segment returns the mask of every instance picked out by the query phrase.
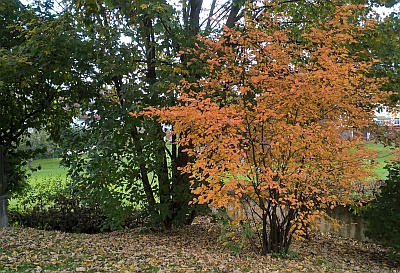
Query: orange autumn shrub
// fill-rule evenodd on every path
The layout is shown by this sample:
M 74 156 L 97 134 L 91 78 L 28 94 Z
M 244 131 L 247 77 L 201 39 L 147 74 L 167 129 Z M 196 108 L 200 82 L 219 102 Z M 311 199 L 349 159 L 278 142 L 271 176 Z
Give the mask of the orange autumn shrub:
M 385 98 L 378 89 L 379 81 L 365 76 L 372 63 L 361 60 L 357 55 L 350 55 L 348 47 L 357 42 L 357 36 L 370 26 L 368 22 L 361 26 L 351 24 L 353 5 L 339 6 L 331 19 L 305 31 L 301 37 L 297 37 L 279 24 L 285 15 L 273 15 L 265 13 L 256 20 L 247 20 L 237 29 L 226 29 L 221 37 L 215 38 L 200 37 L 201 47 L 186 52 L 198 58 L 191 61 L 205 62 L 208 75 L 194 82 L 184 79 L 170 91 L 179 95 L 179 105 L 158 109 L 149 109 L 144 113 L 159 116 L 162 122 L 171 122 L 179 144 L 187 147 L 186 151 L 193 160 L 181 170 L 190 174 L 193 182 L 193 191 L 197 196 L 192 202 L 201 204 L 208 203 L 214 207 L 228 209 L 234 223 L 252 231 L 249 240 L 258 253 L 287 252 L 293 238 L 302 238 L 317 219 L 323 216 L 326 208 L 351 202 L 350 195 L 353 183 L 363 181 L 371 174 L 372 153 L 364 149 L 360 131 L 373 122 L 374 106 Z

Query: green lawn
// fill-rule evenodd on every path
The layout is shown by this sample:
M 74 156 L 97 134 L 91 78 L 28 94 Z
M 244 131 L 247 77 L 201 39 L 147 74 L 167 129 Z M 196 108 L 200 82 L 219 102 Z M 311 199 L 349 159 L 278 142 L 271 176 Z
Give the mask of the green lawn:
M 67 169 L 60 166 L 60 158 L 49 158 L 47 159 L 38 159 L 33 161 L 32 168 L 36 168 L 40 166 L 41 169 L 33 172 L 28 170 L 28 174 L 30 174 L 29 181 L 30 184 L 33 185 L 37 184 L 38 182 L 49 183 L 55 183 L 55 181 L 60 181 L 65 184 L 66 181 Z M 11 209 L 16 207 L 20 202 L 20 200 L 14 198 L 10 198 L 8 205 Z
M 50 158 L 46 159 L 38 159 L 33 161 L 33 168 L 39 167 L 40 165 L 41 169 L 35 172 L 31 172 L 30 182 L 31 181 L 40 180 L 44 178 L 53 177 L 55 177 L 60 178 L 64 180 L 66 179 L 67 169 L 61 166 L 60 165 L 60 159 L 58 158 Z
M 60 178 L 65 181 L 67 172 L 66 168 L 60 166 L 60 158 L 50 158 L 48 159 L 39 159 L 33 161 L 33 167 L 35 168 L 41 166 L 40 170 L 31 173 L 30 181 L 33 183 L 36 181 L 51 177 L 54 178 Z M 381 179 L 385 179 L 387 175 L 387 170 L 383 168 L 393 157 L 396 152 L 393 148 L 385 146 L 381 144 L 376 144 L 371 142 L 366 144 L 367 147 L 377 151 L 377 156 L 376 160 L 378 164 L 374 170 L 378 175 Z
M 381 179 L 386 179 L 388 172 L 384 167 L 389 161 L 393 159 L 395 154 L 399 152 L 395 149 L 391 147 L 386 146 L 386 147 L 382 144 L 376 144 L 371 142 L 366 144 L 366 148 L 367 147 L 376 151 L 377 152 L 377 156 L 376 161 L 377 161 L 377 165 L 374 169 L 374 171 L 378 176 Z

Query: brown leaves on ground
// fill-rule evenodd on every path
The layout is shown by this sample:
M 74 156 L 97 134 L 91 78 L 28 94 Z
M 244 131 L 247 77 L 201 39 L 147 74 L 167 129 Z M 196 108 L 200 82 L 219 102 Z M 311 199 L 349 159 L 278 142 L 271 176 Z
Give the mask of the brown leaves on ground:
M 301 242 L 295 242 L 290 253 L 287 258 L 272 256 L 261 257 L 245 249 L 238 257 L 232 254 L 217 241 L 218 236 L 217 227 L 209 222 L 209 218 L 199 218 L 193 225 L 183 228 L 164 233 L 154 233 L 142 234 L 140 229 L 135 229 L 94 235 L 61 233 L 56 231 L 44 231 L 31 229 L 11 228 L 0 229 L 0 272 L 182 272 L 229 272 L 233 273 L 248 272 L 386 272 L 400 272 L 400 268 L 395 266 L 389 262 L 385 249 L 370 243 L 363 243 L 330 235 L 314 235 L 309 241 Z

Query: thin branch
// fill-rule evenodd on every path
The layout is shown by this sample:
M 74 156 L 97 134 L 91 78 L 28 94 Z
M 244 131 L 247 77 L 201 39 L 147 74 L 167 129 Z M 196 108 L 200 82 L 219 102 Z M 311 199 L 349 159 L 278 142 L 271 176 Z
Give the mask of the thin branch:
M 216 2 L 216 0 L 213 0 L 211 6 L 209 14 L 207 19 L 205 20 L 207 20 L 206 31 L 210 31 L 210 29 L 211 19 L 210 19 L 213 15 L 213 13 L 215 8 Z
M 222 5 L 221 6 L 216 12 L 204 20 L 203 21 L 200 25 L 200 27 L 206 22 L 208 21 L 210 17 L 216 16 L 216 17 L 221 17 L 221 15 L 228 11 L 229 9 L 229 7 L 228 2 L 227 2 Z M 220 16 L 219 16 L 218 15 L 219 11 L 220 12 Z M 210 25 L 212 24 L 210 19 Z M 212 30 L 212 25 L 211 28 Z

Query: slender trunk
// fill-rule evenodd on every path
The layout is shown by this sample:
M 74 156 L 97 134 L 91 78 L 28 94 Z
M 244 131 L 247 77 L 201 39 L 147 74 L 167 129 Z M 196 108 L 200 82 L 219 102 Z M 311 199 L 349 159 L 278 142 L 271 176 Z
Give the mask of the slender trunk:
M 216 0 L 213 0 L 211 4 L 211 6 L 208 17 L 206 28 L 206 30 L 208 33 L 211 32 L 211 18 L 212 18 L 214 14 L 214 10 L 216 5 Z
M 155 211 L 156 209 L 156 204 L 152 188 L 148 176 L 148 171 L 146 165 L 142 160 L 139 164 L 140 173 L 142 181 L 142 183 L 145 193 L 150 209 Z M 136 156 L 141 157 L 143 156 L 143 150 L 139 136 L 138 131 L 136 127 L 131 128 L 131 135 L 134 140 L 135 140 Z
M 153 82 L 157 80 L 155 61 L 155 49 L 155 38 L 152 19 L 147 17 L 144 21 L 144 26 L 146 30 L 145 42 L 146 52 L 146 56 L 147 70 L 146 77 L 149 82 Z
M 141 163 L 139 165 L 142 182 L 146 197 L 148 201 L 150 209 L 154 211 L 155 211 L 156 207 L 156 204 L 150 181 L 149 182 L 148 176 L 148 172 L 146 167 L 145 164 Z
M 156 154 L 156 158 L 157 164 L 156 172 L 159 186 L 159 190 L 160 200 L 161 209 L 166 210 L 163 219 L 163 224 L 166 229 L 170 229 L 172 226 L 173 218 L 174 218 L 172 206 L 171 201 L 171 185 L 168 172 L 167 154 L 166 154 L 164 141 L 163 136 L 162 126 L 155 121 L 156 133 L 156 141 L 159 141 L 155 150 Z
M 265 211 L 263 211 L 262 216 L 262 226 L 263 224 L 262 233 L 262 249 L 261 254 L 264 255 L 266 255 L 269 251 L 270 253 L 270 247 L 268 243 L 268 239 L 267 220 L 268 213 Z
M 295 217 L 296 212 L 295 211 L 294 209 L 289 209 L 287 216 L 287 221 L 284 227 L 283 240 L 284 238 L 283 245 L 284 251 L 287 252 L 291 243 L 292 235 L 291 236 L 292 221 Z
M 156 136 L 155 139 L 156 148 L 155 146 L 156 173 L 159 187 L 160 205 L 160 213 L 163 217 L 163 224 L 166 229 L 171 229 L 174 216 L 173 218 L 173 213 L 171 203 L 171 187 L 168 172 L 167 154 L 166 154 L 162 128 L 162 125 L 155 121 L 154 123 Z M 146 48 L 146 53 L 147 71 L 146 78 L 150 85 L 156 82 L 157 78 L 155 60 L 156 55 L 155 42 L 155 37 L 152 19 L 150 18 L 145 18 L 144 23 L 146 30 L 145 44 Z
M 277 249 L 278 233 L 276 209 L 276 206 L 274 206 L 273 205 L 271 215 L 272 213 L 272 218 L 270 224 L 270 237 L 269 239 L 270 243 L 269 252 L 278 252 Z
M 152 189 L 151 184 L 148 177 L 148 171 L 145 163 L 142 160 L 139 165 L 140 174 L 147 201 L 149 205 L 150 210 L 156 213 L 156 204 L 154 196 Z M 130 131 L 130 136 L 134 139 L 135 143 L 135 150 L 136 156 L 141 157 L 143 156 L 143 149 L 139 135 L 138 129 L 134 125 Z M 123 109 L 125 102 L 122 90 L 123 81 L 122 80 L 123 77 L 120 75 L 112 77 L 118 96 L 120 105 Z

